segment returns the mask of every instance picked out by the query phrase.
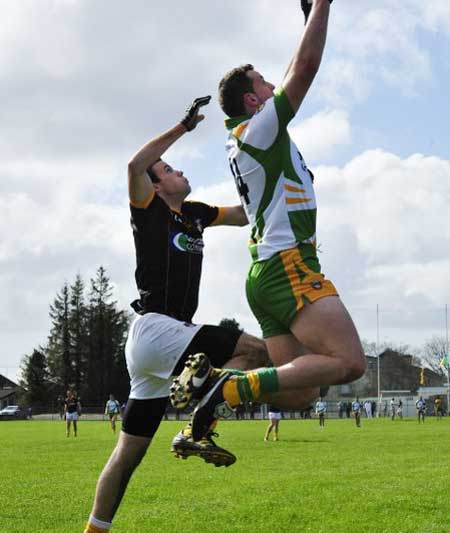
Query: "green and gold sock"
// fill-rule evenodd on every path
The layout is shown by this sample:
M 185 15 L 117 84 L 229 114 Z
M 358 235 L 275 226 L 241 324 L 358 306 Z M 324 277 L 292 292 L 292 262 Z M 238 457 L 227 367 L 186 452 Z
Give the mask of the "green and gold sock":
M 234 407 L 245 401 L 256 401 L 264 394 L 277 392 L 279 389 L 278 377 L 276 368 L 265 368 L 254 371 L 248 371 L 241 375 L 235 376 L 224 383 L 223 390 L 223 396 L 230 406 Z

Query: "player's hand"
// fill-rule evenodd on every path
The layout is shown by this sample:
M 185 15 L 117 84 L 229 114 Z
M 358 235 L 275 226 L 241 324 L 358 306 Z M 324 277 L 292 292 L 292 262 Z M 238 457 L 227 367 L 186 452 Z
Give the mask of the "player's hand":
M 305 24 L 306 24 L 313 5 L 313 0 L 301 0 L 301 7 L 305 17 Z M 331 4 L 333 0 L 329 0 L 330 5 Z
M 187 109 L 184 118 L 180 121 L 185 127 L 187 131 L 192 131 L 197 125 L 200 122 L 205 118 L 204 115 L 199 114 L 200 107 L 207 105 L 211 101 L 211 96 L 206 96 L 204 97 L 200 97 L 195 99 Z

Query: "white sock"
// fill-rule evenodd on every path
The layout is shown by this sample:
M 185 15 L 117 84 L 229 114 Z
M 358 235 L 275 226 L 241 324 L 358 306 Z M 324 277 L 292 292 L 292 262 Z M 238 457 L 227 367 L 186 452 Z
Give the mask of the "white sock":
M 111 522 L 107 522 L 96 519 L 93 515 L 91 515 L 90 514 L 89 521 L 93 526 L 104 529 L 109 530 L 111 529 L 112 525 L 112 523 Z

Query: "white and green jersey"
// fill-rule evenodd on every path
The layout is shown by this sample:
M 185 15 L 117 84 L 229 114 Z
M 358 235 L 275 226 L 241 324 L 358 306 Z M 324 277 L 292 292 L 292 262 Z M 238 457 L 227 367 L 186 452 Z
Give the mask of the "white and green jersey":
M 426 406 L 426 404 L 425 400 L 421 399 L 420 399 L 416 401 L 416 408 L 419 410 L 424 410 Z
M 327 409 L 327 403 L 325 402 L 319 401 L 317 402 L 316 403 L 316 413 L 318 414 L 322 414 L 326 413 Z
M 287 125 L 295 114 L 283 89 L 279 88 L 275 93 L 274 97 L 267 100 L 253 117 L 241 116 L 226 120 L 226 125 L 230 132 L 226 147 L 230 165 L 242 203 L 251 227 L 251 233 L 249 245 L 253 261 L 265 260 L 281 251 L 294 248 L 302 243 L 316 243 L 316 205 L 312 176 L 300 152 L 289 136 Z
M 106 403 L 105 409 L 105 413 L 110 414 L 118 414 L 119 412 L 119 402 L 116 400 L 108 400 Z
M 362 406 L 360 402 L 355 400 L 355 401 L 352 402 L 352 411 L 355 412 L 360 412 Z

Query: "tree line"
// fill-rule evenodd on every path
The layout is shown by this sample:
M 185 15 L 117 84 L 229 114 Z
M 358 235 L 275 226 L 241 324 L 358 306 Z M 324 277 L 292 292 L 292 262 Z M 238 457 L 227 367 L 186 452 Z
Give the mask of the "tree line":
M 49 335 L 46 344 L 35 348 L 32 353 L 24 356 L 21 367 L 22 375 L 21 385 L 26 389 L 24 401 L 29 405 L 47 405 L 66 395 L 67 389 L 74 389 L 85 405 L 103 403 L 111 392 L 118 398 L 126 399 L 129 391 L 129 379 L 125 363 L 124 350 L 131 314 L 119 309 L 113 297 L 113 289 L 104 267 L 100 266 L 86 288 L 82 275 L 77 275 L 72 284 L 65 283 L 55 297 L 49 308 L 51 323 Z

